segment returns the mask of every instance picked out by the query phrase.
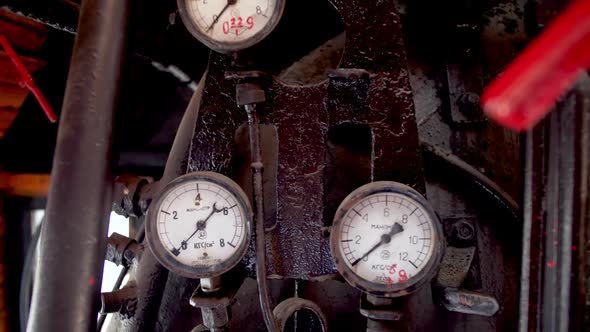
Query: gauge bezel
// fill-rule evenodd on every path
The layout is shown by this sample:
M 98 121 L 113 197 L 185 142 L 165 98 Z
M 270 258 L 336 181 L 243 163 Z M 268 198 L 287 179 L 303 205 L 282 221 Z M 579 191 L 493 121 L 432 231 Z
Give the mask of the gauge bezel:
M 146 226 L 146 237 L 151 250 L 154 255 L 159 262 L 170 271 L 186 278 L 209 278 L 219 276 L 235 267 L 243 258 L 247 251 L 251 237 L 251 228 L 253 213 L 247 196 L 237 183 L 227 177 L 217 173 L 200 171 L 186 174 L 175 179 L 166 185 L 151 204 L 147 215 Z M 203 181 L 210 182 L 222 187 L 233 195 L 243 212 L 244 216 L 245 239 L 239 247 L 235 249 L 235 254 L 225 261 L 221 263 L 208 267 L 199 267 L 189 266 L 177 261 L 162 243 L 157 233 L 157 218 L 160 207 L 164 200 L 170 192 L 174 190 L 180 185 L 184 185 L 194 181 Z
M 351 285 L 364 292 L 378 296 L 385 297 L 397 297 L 406 295 L 416 291 L 427 282 L 431 281 L 440 266 L 444 249 L 444 238 L 440 221 L 434 210 L 424 197 L 414 189 L 408 186 L 397 182 L 389 181 L 380 181 L 366 184 L 355 190 L 346 197 L 340 205 L 335 215 L 330 234 L 330 248 L 334 261 L 339 272 L 346 281 Z M 364 199 L 372 195 L 384 193 L 394 193 L 402 195 L 418 203 L 432 222 L 433 238 L 434 247 L 432 256 L 421 271 L 406 282 L 402 284 L 396 284 L 389 286 L 372 282 L 362 278 L 355 273 L 346 263 L 339 247 L 342 233 L 341 228 L 344 218 L 351 209 Z
M 267 24 L 258 32 L 253 36 L 242 41 L 234 42 L 222 42 L 214 40 L 201 30 L 191 17 L 189 6 L 189 0 L 177 0 L 177 4 L 182 22 L 190 33 L 201 42 L 214 51 L 225 54 L 240 51 L 251 47 L 257 44 L 266 38 L 277 26 L 284 12 L 286 0 L 274 0 L 276 5 L 271 17 Z

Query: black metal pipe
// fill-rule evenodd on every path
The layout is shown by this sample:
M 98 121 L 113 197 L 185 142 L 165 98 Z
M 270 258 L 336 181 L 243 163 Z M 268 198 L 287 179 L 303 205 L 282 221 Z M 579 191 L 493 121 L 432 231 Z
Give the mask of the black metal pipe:
M 521 279 L 519 331 L 584 331 L 584 318 L 587 311 L 586 292 L 587 273 L 586 266 L 587 244 L 586 236 L 589 204 L 588 193 L 589 184 L 590 146 L 588 142 L 590 127 L 590 81 L 585 74 L 573 90 L 563 97 L 549 116 L 532 130 L 527 133 L 525 154 L 524 225 Z
M 99 298 L 106 244 L 107 223 L 112 202 L 111 149 L 113 119 L 124 56 L 125 32 L 129 8 L 127 0 L 85 0 L 82 5 L 79 23 L 60 120 L 45 222 L 41 238 L 41 254 L 37 272 L 28 331 L 91 331 L 95 329 L 100 302 Z
M 262 183 L 264 168 L 262 161 L 260 142 L 260 133 L 259 122 L 255 104 L 249 104 L 244 106 L 248 117 L 250 146 L 251 154 L 251 165 L 253 188 L 253 198 L 255 211 L 256 235 L 256 277 L 258 285 L 260 302 L 262 314 L 268 331 L 271 332 L 279 331 L 278 327 L 271 308 L 269 291 L 267 282 L 265 229 L 264 224 L 265 219 L 264 214 L 264 204 L 263 183 Z
M 462 177 L 467 179 L 478 186 L 482 190 L 492 197 L 516 220 L 521 220 L 518 204 L 505 191 L 489 178 L 455 155 L 450 152 L 426 142 L 422 141 L 420 145 L 424 152 L 424 158 L 429 161 L 440 162 L 449 166 L 452 170 L 457 172 Z
M 154 331 L 158 318 L 158 313 L 162 300 L 166 295 L 166 291 L 170 292 L 178 285 L 171 285 L 167 289 L 168 272 L 156 259 L 151 250 L 147 248 L 147 241 L 145 241 L 146 248 L 138 265 L 137 278 L 138 291 L 137 296 L 138 301 L 135 315 L 129 327 L 121 330 L 130 331 Z M 168 183 L 177 177 L 186 173 L 186 167 L 192 138 L 202 95 L 206 75 L 204 75 L 197 87 L 181 121 L 170 152 L 162 178 L 154 185 L 152 192 L 156 195 Z M 177 306 L 178 310 L 185 307 Z M 171 311 L 175 308 L 166 308 Z

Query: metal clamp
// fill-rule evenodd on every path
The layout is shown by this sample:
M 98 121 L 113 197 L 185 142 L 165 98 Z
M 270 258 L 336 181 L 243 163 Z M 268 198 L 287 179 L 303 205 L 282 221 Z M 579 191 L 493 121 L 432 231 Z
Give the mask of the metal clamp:
M 134 315 L 137 304 L 137 287 L 134 282 L 130 282 L 122 288 L 116 291 L 103 293 L 101 295 L 101 314 L 114 313 L 119 313 L 128 318 Z
M 143 245 L 138 244 L 136 240 L 130 238 L 117 233 L 113 233 L 108 239 L 107 246 L 107 253 L 105 259 L 116 264 L 117 266 L 122 265 L 128 267 L 134 259 L 140 256 L 143 251 Z
M 112 208 L 114 212 L 125 217 L 140 217 L 146 214 L 151 200 L 151 185 L 153 182 L 153 178 L 130 175 L 121 175 L 116 178 L 115 181 L 113 204 Z

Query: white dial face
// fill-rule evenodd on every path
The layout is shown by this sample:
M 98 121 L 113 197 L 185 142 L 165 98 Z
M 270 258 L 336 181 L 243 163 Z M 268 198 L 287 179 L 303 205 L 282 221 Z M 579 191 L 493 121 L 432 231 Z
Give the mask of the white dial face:
M 437 241 L 433 221 L 425 210 L 423 206 L 413 199 L 401 194 L 389 192 L 371 194 L 361 200 L 349 209 L 343 218 L 340 232 L 339 249 L 345 263 L 357 276 L 367 281 L 389 287 L 405 283 L 422 271 L 433 255 L 435 246 L 433 241 Z
M 188 13 L 197 28 L 205 35 L 211 39 L 218 42 L 233 43 L 246 40 L 256 35 L 268 24 L 275 13 L 275 9 L 277 5 L 277 0 L 188 0 Z
M 187 266 L 199 268 L 208 268 L 224 262 L 239 252 L 246 240 L 246 216 L 244 207 L 239 204 L 239 200 L 225 188 L 215 183 L 203 180 L 192 180 L 178 185 L 166 193 L 162 200 L 157 212 L 157 235 L 167 251 L 179 262 Z

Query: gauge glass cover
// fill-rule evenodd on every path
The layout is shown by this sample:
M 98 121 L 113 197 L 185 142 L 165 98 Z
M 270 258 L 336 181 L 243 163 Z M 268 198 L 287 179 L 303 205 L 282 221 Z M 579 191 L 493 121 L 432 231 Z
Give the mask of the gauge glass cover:
M 338 209 L 331 234 L 331 249 L 339 271 L 350 284 L 366 292 L 378 295 L 394 297 L 410 293 L 431 279 L 440 262 L 442 247 L 442 233 L 440 223 L 432 208 L 419 193 L 407 186 L 394 182 L 374 182 L 357 189 L 346 198 Z
M 226 53 L 233 51 L 238 51 L 249 47 L 261 41 L 276 27 L 284 9 L 285 0 L 178 0 L 179 12 L 184 23 L 188 30 L 198 39 L 209 47 L 219 52 Z
M 208 172 L 196 172 L 178 178 L 169 184 L 150 208 L 145 232 L 151 248 L 158 260 L 171 271 L 190 278 L 201 278 L 218 276 L 235 266 L 244 257 L 250 237 L 251 211 L 246 195 L 232 180 L 219 174 Z

